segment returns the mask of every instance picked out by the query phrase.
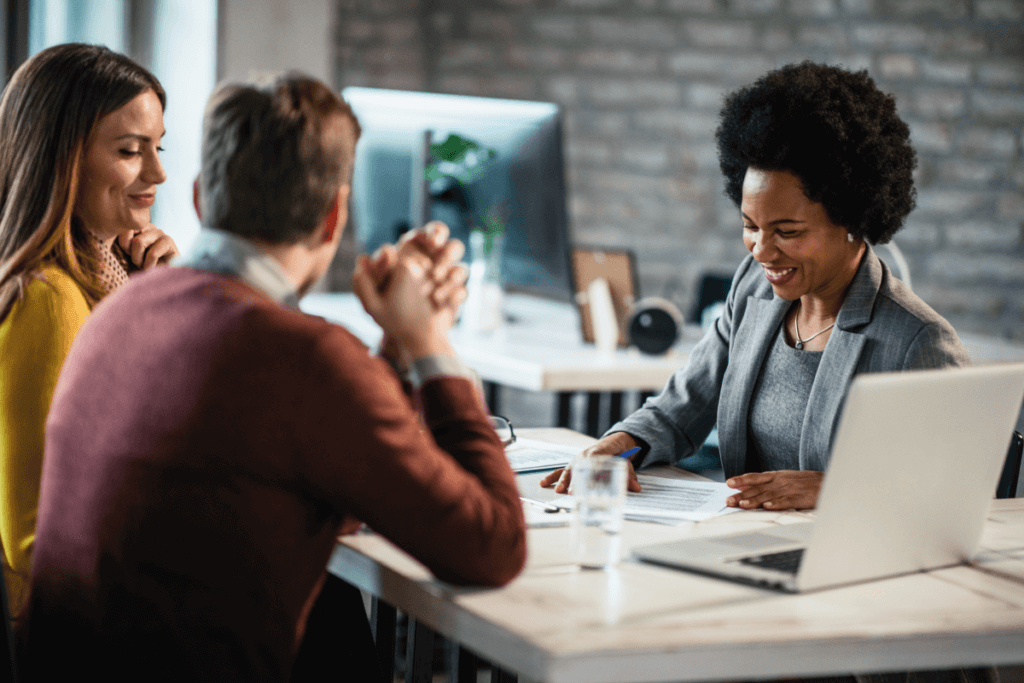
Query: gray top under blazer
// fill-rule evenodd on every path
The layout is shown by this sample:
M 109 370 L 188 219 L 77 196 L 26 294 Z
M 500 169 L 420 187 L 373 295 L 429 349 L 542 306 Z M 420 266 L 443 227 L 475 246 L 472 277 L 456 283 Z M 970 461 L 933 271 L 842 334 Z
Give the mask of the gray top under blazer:
M 746 463 L 748 414 L 752 393 L 767 351 L 791 303 L 775 296 L 759 264 L 749 255 L 737 269 L 722 315 L 695 348 L 686 365 L 675 372 L 663 390 L 630 416 L 611 427 L 608 432 L 627 432 L 651 446 L 643 461 L 643 465 L 673 463 L 696 452 L 717 422 L 722 465 L 726 477 L 742 474 Z M 798 459 L 800 470 L 825 471 L 845 395 L 855 374 L 964 366 L 970 365 L 969 355 L 950 324 L 895 277 L 869 246 L 855 275 L 823 353 L 803 418 Z

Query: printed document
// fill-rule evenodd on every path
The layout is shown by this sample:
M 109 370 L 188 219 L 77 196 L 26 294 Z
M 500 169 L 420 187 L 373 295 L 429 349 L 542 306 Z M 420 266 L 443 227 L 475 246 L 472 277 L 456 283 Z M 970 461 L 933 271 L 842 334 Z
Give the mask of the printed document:
M 567 465 L 582 449 L 578 447 L 571 447 L 530 439 L 518 438 L 516 442 L 506 447 L 505 452 L 508 460 L 513 471 L 517 473 L 559 468 Z

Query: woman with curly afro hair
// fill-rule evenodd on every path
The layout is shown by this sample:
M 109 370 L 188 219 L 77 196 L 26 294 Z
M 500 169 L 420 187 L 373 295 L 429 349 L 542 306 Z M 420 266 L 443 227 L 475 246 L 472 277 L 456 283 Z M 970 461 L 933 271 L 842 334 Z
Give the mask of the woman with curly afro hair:
M 898 116 L 893 98 L 879 90 L 867 73 L 806 62 L 777 69 L 726 97 L 716 137 L 727 196 L 738 206 L 744 244 L 751 253 L 736 270 L 723 313 L 693 352 L 687 365 L 676 372 L 662 392 L 615 426 L 583 455 L 617 454 L 638 446 L 632 465 L 673 463 L 696 452 L 717 423 L 722 464 L 728 485 L 739 490 L 728 504 L 745 509 L 814 508 L 826 468 L 843 400 L 856 374 L 969 365 L 968 354 L 951 326 L 891 273 L 869 246 L 888 242 L 914 206 L 913 168 L 916 164 L 907 126 Z M 568 469 L 549 476 L 542 483 L 565 492 L 572 474 Z M 631 471 L 630 490 L 641 490 Z

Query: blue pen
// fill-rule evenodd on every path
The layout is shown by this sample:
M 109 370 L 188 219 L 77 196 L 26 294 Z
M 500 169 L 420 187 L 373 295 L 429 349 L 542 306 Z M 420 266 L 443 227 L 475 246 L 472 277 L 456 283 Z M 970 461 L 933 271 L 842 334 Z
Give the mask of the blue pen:
M 618 457 L 628 458 L 636 453 L 640 451 L 640 447 L 635 447 L 622 453 L 620 453 Z

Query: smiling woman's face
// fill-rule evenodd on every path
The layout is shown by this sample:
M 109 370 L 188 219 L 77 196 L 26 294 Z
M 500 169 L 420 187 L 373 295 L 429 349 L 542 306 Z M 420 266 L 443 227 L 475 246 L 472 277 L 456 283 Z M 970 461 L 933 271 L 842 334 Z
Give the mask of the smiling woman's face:
M 110 240 L 126 230 L 141 230 L 150 223 L 150 209 L 155 200 L 156 186 L 167 179 L 159 158 L 160 141 L 164 133 L 163 110 L 157 95 L 148 89 L 114 112 L 101 118 L 87 143 L 81 169 L 79 187 L 74 213 L 95 236 L 102 240 Z
M 805 295 L 825 299 L 842 295 L 854 276 L 860 261 L 862 245 L 860 240 L 848 241 L 848 230 L 831 222 L 823 205 L 806 198 L 800 178 L 786 171 L 765 171 L 751 167 L 747 171 L 743 184 L 741 209 L 744 226 L 744 244 L 761 266 L 776 295 L 791 302 Z

